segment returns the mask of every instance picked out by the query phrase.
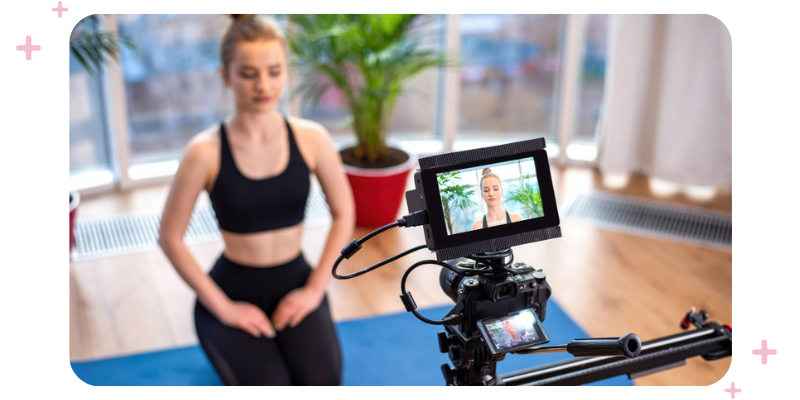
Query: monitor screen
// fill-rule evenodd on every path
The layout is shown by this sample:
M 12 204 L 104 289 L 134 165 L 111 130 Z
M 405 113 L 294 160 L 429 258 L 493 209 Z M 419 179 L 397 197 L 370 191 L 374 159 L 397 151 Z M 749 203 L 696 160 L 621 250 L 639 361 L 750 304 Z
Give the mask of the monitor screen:
M 486 229 L 522 221 L 543 217 L 544 213 L 535 164 L 533 157 L 526 158 L 437 173 L 436 176 L 445 224 L 448 236 L 471 231 Z

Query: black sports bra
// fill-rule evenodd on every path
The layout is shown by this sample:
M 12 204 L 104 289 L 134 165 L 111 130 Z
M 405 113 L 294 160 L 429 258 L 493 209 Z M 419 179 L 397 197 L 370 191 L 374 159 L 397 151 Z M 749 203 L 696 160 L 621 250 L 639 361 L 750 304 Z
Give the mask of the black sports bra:
M 291 126 L 284 117 L 288 134 L 290 152 L 288 165 L 284 171 L 275 176 L 263 179 L 252 179 L 244 176 L 235 164 L 227 136 L 224 121 L 220 126 L 220 137 L 221 159 L 220 169 L 213 188 L 209 196 L 220 228 L 226 231 L 237 233 L 254 233 L 288 227 L 300 223 L 303 219 L 310 186 L 310 171 L 298 149 Z
M 484 229 L 488 227 L 486 215 L 483 218 L 483 227 Z M 508 212 L 509 211 L 504 212 L 506 213 L 507 222 L 508 224 L 512 223 L 512 221 Z

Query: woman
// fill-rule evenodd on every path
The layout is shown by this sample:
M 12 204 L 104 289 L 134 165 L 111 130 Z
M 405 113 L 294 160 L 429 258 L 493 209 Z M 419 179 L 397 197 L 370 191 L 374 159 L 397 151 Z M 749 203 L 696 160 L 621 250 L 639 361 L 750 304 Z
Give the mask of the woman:
M 522 216 L 516 213 L 509 213 L 503 209 L 501 203 L 503 195 L 503 189 L 501 180 L 496 174 L 492 173 L 490 168 L 483 168 L 479 185 L 481 189 L 482 197 L 487 207 L 487 212 L 482 219 L 474 222 L 471 229 L 472 230 L 482 229 L 523 220 Z
M 163 212 L 159 243 L 179 274 L 197 294 L 194 317 L 199 342 L 226 385 L 339 385 L 341 376 L 341 360 L 338 341 L 325 295 L 333 262 L 351 237 L 354 224 L 354 207 L 351 192 L 338 155 L 326 130 L 318 124 L 297 118 L 284 118 L 276 108 L 287 78 L 287 47 L 282 31 L 273 21 L 247 15 L 234 15 L 234 22 L 224 36 L 221 46 L 221 79 L 234 92 L 235 108 L 234 114 L 218 125 L 198 134 L 188 144 L 175 177 Z M 209 274 L 203 272 L 182 240 L 196 199 L 202 189 L 207 191 L 218 220 L 225 248 Z M 315 173 L 326 196 L 333 222 L 318 266 L 313 271 L 301 253 L 302 222 L 309 189 L 309 172 Z

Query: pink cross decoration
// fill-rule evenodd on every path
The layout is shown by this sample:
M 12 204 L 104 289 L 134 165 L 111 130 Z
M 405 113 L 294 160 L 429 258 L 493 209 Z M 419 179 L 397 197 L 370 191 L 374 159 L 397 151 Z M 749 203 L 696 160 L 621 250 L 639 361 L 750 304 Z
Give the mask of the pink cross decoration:
M 26 36 L 26 44 L 24 45 L 19 45 L 15 48 L 19 51 L 25 51 L 26 53 L 26 59 L 31 61 L 31 57 L 32 51 L 39 51 L 42 47 L 38 45 L 32 45 L 30 36 Z
M 732 382 L 731 387 L 730 389 L 726 389 L 723 391 L 728 392 L 731 394 L 731 399 L 735 399 L 736 392 L 737 393 L 743 391 L 740 389 L 735 388 L 735 383 Z
M 752 354 L 756 355 L 760 355 L 762 359 L 762 364 L 767 364 L 767 358 L 769 355 L 773 355 L 777 354 L 777 350 L 773 349 L 768 349 L 766 340 L 762 340 L 762 345 L 761 349 L 756 349 L 752 351 Z
M 66 8 L 63 8 L 62 6 L 62 2 L 60 1 L 58 2 L 58 6 L 59 7 L 50 9 L 53 11 L 57 11 L 59 15 L 59 18 L 61 18 L 64 11 L 68 11 L 70 9 Z

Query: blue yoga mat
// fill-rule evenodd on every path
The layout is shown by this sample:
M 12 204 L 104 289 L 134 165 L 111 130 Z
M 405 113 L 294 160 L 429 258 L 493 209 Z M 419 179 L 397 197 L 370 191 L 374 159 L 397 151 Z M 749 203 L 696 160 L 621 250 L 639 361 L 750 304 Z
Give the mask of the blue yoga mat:
M 445 383 L 439 366 L 449 362 L 447 355 L 439 352 L 437 334 L 442 328 L 421 322 L 408 312 L 383 316 L 338 322 L 337 326 L 343 354 L 343 384 L 361 386 L 437 386 Z M 93 361 L 71 363 L 74 372 L 83 381 L 92 385 L 158 386 L 179 385 L 222 385 L 221 381 L 199 345 L 174 349 Z M 548 304 L 547 314 L 544 326 L 553 344 L 564 344 L 576 338 L 589 337 L 551 300 Z M 502 374 L 571 357 L 567 354 L 556 353 L 536 355 L 509 355 L 498 364 L 498 372 Z M 441 319 L 452 307 L 442 307 L 420 310 L 421 314 L 432 319 Z M 594 383 L 592 385 L 626 386 L 633 384 L 627 377 L 621 376 Z

